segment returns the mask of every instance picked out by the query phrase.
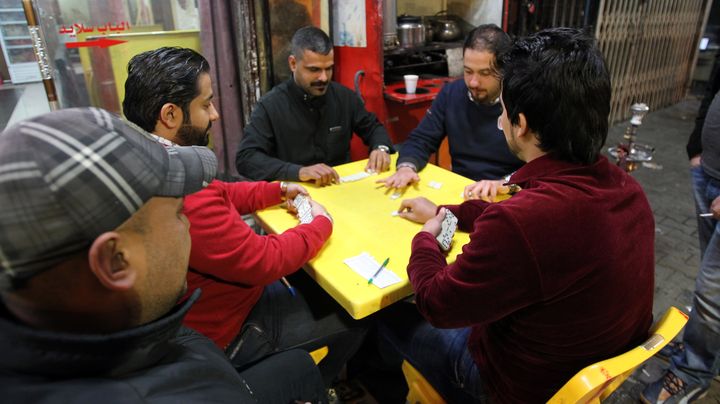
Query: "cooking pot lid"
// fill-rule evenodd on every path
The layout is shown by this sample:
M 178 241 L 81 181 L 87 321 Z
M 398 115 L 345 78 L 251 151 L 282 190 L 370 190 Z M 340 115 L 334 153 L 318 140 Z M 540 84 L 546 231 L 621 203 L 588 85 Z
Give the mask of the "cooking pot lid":
M 397 23 L 421 23 L 421 17 L 417 16 L 413 16 L 404 14 L 397 17 Z

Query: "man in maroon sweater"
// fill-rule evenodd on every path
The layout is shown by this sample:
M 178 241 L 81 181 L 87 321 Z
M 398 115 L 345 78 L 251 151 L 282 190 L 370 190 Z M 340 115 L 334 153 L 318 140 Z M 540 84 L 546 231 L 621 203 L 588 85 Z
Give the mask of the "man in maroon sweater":
M 416 308 L 400 304 L 380 327 L 386 341 L 419 369 L 449 402 L 493 401 L 528 403 L 545 401 L 575 373 L 590 363 L 618 354 L 643 341 L 651 324 L 654 281 L 654 223 L 651 210 L 639 183 L 599 154 L 607 136 L 611 91 L 609 76 L 600 53 L 592 39 L 576 29 L 552 28 L 517 41 L 499 63 L 503 77 L 501 125 L 510 148 L 525 164 L 509 180 L 523 189 L 508 200 L 495 204 L 477 200 L 440 208 L 423 198 L 402 201 L 402 217 L 425 224 L 413 241 L 408 273 L 416 294 Z M 457 215 L 459 228 L 471 232 L 470 240 L 454 263 L 449 266 L 435 239 L 447 210 Z
M 327 345 L 330 351 L 319 366 L 325 382 L 328 386 L 361 342 L 366 330 L 308 278 L 300 278 L 293 294 L 280 282 L 280 278 L 294 273 L 317 254 L 332 233 L 332 219 L 322 206 L 311 200 L 313 220 L 277 235 L 257 235 L 243 220 L 241 216 L 308 192 L 300 185 L 274 182 L 225 182 L 214 180 L 203 190 L 185 198 L 183 211 L 190 222 L 191 250 L 188 275 L 188 295 L 198 288 L 204 291 L 185 317 L 184 323 L 209 337 L 225 352 L 236 367 L 242 368 L 270 354 L 292 348 L 300 348 L 312 351 Z M 198 52 L 183 48 L 161 48 L 135 55 L 129 63 L 123 110 L 128 119 L 157 136 L 162 144 L 207 145 L 211 124 L 220 117 L 213 105 L 213 95 L 208 62 Z

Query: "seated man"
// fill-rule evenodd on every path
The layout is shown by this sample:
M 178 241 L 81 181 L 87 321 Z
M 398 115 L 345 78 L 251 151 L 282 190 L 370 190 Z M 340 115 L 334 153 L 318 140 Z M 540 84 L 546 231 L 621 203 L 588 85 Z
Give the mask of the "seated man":
M 389 153 L 394 152 L 387 132 L 374 115 L 366 110 L 361 100 L 353 91 L 331 80 L 334 66 L 332 41 L 320 28 L 309 26 L 299 29 L 293 36 L 291 54 L 288 59 L 293 78 L 275 87 L 258 101 L 253 110 L 250 121 L 244 129 L 244 136 L 239 146 L 236 159 L 237 170 L 242 175 L 255 180 L 273 180 L 312 181 L 321 186 L 339 182 L 338 174 L 331 166 L 350 162 L 350 143 L 353 132 L 360 136 L 365 144 L 371 149 L 366 169 L 378 172 L 387 171 L 390 163 Z
M 419 181 L 418 172 L 424 168 L 431 154 L 437 152 L 444 138 L 448 139 L 453 172 L 474 180 L 497 180 L 513 172 L 523 164 L 510 151 L 496 122 L 502 111 L 499 100 L 500 92 L 500 78 L 496 68 L 496 56 L 510 46 L 510 37 L 498 27 L 490 24 L 479 26 L 470 32 L 465 41 L 463 50 L 464 80 L 457 80 L 444 86 L 421 122 L 401 146 L 395 174 L 379 181 L 391 188 L 402 188 Z M 472 195 L 472 187 L 467 188 L 465 197 L 470 200 L 479 195 Z M 504 181 L 494 181 L 499 185 Z
M 318 253 L 332 232 L 332 219 L 322 206 L 311 200 L 313 220 L 278 235 L 259 236 L 243 220 L 241 215 L 281 203 L 307 191 L 297 184 L 254 182 L 227 183 L 215 180 L 206 188 L 186 198 L 183 211 L 189 219 L 192 244 L 188 276 L 189 292 L 201 287 L 204 293 L 185 318 L 185 324 L 205 334 L 229 355 L 236 366 L 243 366 L 272 353 L 296 347 L 312 351 L 327 345 L 330 353 L 319 365 L 328 386 L 360 344 L 366 331 L 322 290 L 298 288 L 298 296 L 291 295 L 280 280 L 284 276 L 294 273 Z M 220 118 L 212 102 L 213 95 L 208 62 L 198 52 L 183 48 L 161 48 L 136 55 L 129 61 L 123 108 L 128 119 L 156 136 L 164 145 L 207 145 L 212 122 Z
M 480 401 L 488 397 L 501 402 L 544 402 L 578 370 L 592 363 L 618 354 L 644 341 L 651 323 L 654 282 L 654 227 L 652 211 L 638 182 L 599 154 L 607 137 L 611 92 L 609 76 L 602 57 L 592 39 L 575 28 L 551 28 L 517 41 L 498 61 L 503 74 L 501 101 L 504 107 L 500 120 L 509 147 L 525 164 L 509 180 L 524 189 L 508 200 L 493 204 L 476 199 L 440 209 L 424 198 L 402 201 L 402 217 L 425 224 L 413 240 L 408 275 L 416 293 L 416 306 L 399 304 L 391 320 L 382 323 L 381 335 L 417 368 L 451 402 Z M 456 215 L 460 229 L 471 232 L 470 240 L 454 263 L 449 265 L 435 240 L 447 211 Z
M 3 402 L 101 402 L 106 403 L 199 402 L 285 402 L 321 399 L 324 391 L 321 376 L 307 353 L 300 351 L 277 355 L 239 374 L 212 341 L 182 326 L 181 321 L 201 291 L 176 305 L 185 292 L 190 243 L 187 218 L 182 214 L 183 195 L 198 191 L 215 176 L 216 158 L 207 148 L 192 147 L 163 148 L 146 133 L 99 108 L 61 110 L 24 121 L 0 134 L 0 281 L 0 347 L 4 353 L 0 366 L 0 387 Z

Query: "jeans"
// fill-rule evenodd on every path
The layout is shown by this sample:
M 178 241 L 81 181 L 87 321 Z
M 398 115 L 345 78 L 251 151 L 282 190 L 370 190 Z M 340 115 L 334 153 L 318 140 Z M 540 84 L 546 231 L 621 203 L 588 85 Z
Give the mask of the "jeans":
M 279 281 L 266 286 L 260 299 L 249 314 L 237 337 L 226 349 L 226 353 L 235 367 L 241 369 L 273 353 L 298 348 L 311 352 L 324 346 L 328 346 L 328 354 L 318 365 L 326 386 L 330 386 L 333 380 L 340 372 L 347 361 L 358 349 L 367 331 L 365 322 L 352 319 L 342 308 L 302 270 L 288 278 L 297 292 L 295 296 Z
M 720 227 L 714 218 L 698 217 L 698 231 L 701 253 L 701 265 L 696 281 L 692 310 L 683 335 L 684 351 L 676 352 L 672 357 L 670 370 L 688 384 L 708 387 L 720 368 Z M 697 214 L 709 212 L 713 200 L 720 196 L 720 181 L 708 176 L 701 167 L 691 168 Z
M 289 403 L 298 400 L 303 402 L 324 403 L 328 401 L 321 375 L 308 353 L 300 350 L 289 350 L 269 357 L 241 372 L 240 375 L 247 384 L 252 392 L 253 396 L 258 403 Z
M 398 367 L 404 358 L 414 366 L 449 403 L 487 402 L 488 398 L 484 390 L 479 372 L 467 347 L 470 328 L 450 329 L 438 329 L 429 324 L 419 313 L 414 304 L 400 302 L 384 310 L 378 321 L 379 343 L 394 350 L 397 355 L 393 358 L 386 358 L 386 362 L 394 362 Z

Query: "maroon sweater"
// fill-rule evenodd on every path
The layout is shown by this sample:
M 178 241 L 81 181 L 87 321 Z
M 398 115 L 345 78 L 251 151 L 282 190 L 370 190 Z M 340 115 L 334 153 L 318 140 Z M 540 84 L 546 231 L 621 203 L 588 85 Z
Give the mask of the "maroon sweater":
M 470 240 L 453 264 L 448 266 L 431 233 L 421 232 L 414 238 L 408 273 L 416 292 L 417 307 L 430 323 L 439 328 L 472 327 L 468 345 L 487 390 L 497 401 L 526 403 L 546 401 L 575 373 L 587 365 L 618 354 L 643 341 L 651 324 L 654 283 L 654 220 L 649 204 L 640 186 L 634 179 L 602 157 L 595 164 L 584 166 L 560 161 L 544 156 L 527 163 L 513 175 L 512 181 L 524 189 L 508 200 L 496 204 L 474 201 L 447 207 L 459 218 L 459 228 L 471 232 Z
M 296 271 L 317 254 L 332 233 L 332 223 L 325 216 L 317 216 L 311 223 L 299 225 L 280 234 L 263 236 L 256 234 L 242 219 L 241 215 L 281 203 L 280 183 L 254 182 L 241 182 L 229 183 L 213 181 L 208 187 L 196 193 L 185 197 L 184 211 L 190 222 L 190 232 L 192 244 L 188 277 L 188 295 L 198 288 L 203 290 L 201 297 L 191 308 L 184 321 L 185 325 L 203 333 L 223 349 L 234 339 L 252 308 L 261 296 L 264 286 Z

